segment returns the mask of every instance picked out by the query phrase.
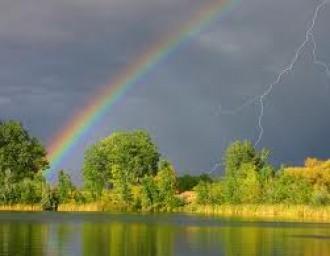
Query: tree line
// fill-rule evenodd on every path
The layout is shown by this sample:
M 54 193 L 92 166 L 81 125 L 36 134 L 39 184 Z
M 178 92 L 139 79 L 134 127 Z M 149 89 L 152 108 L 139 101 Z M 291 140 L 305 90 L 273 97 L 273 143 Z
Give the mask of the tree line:
M 220 177 L 212 183 L 204 182 L 199 183 L 194 189 L 197 193 L 197 202 L 201 204 L 287 204 L 314 205 L 325 205 L 330 203 L 330 160 L 324 161 L 311 158 L 307 158 L 303 167 L 287 167 L 283 165 L 277 169 L 269 163 L 269 158 L 270 152 L 265 149 L 259 151 L 255 149 L 251 142 L 245 141 L 236 141 L 227 148 L 224 159 L 225 173 L 224 177 Z
M 311 158 L 307 159 L 304 167 L 285 167 L 275 168 L 269 161 L 270 152 L 266 149 L 258 150 L 248 141 L 237 141 L 231 144 L 227 149 L 223 160 L 224 176 L 212 177 L 206 174 L 194 176 L 188 174 L 178 176 L 172 164 L 161 156 L 157 147 L 149 134 L 145 130 L 119 131 L 114 133 L 91 146 L 85 152 L 82 170 L 83 184 L 78 188 L 72 181 L 67 171 L 59 170 L 56 184 L 49 184 L 44 176 L 45 172 L 49 167 L 46 150 L 38 140 L 29 134 L 18 121 L 0 122 L 0 203 L 4 205 L 19 204 L 41 204 L 44 210 L 56 210 L 59 204 L 84 204 L 94 202 L 101 202 L 115 209 L 145 211 L 170 211 L 190 203 L 205 205 L 238 204 L 300 204 L 325 205 L 330 203 L 330 161 L 322 161 Z M 188 191 L 193 199 L 188 201 L 182 195 Z

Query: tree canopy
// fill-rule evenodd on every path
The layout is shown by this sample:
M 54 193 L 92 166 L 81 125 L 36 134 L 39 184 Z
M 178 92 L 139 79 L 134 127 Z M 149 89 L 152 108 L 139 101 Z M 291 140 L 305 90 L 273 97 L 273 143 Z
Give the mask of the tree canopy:
M 178 177 L 174 167 L 169 161 L 161 160 L 157 147 L 147 132 L 142 130 L 116 132 L 88 148 L 85 154 L 83 166 L 83 178 L 85 186 L 81 189 L 74 186 L 69 175 L 63 171 L 59 171 L 57 184 L 48 184 L 42 171 L 48 167 L 45 150 L 38 140 L 30 135 L 20 123 L 12 121 L 0 122 L 0 204 L 40 204 L 44 210 L 56 210 L 59 204 L 83 204 L 87 202 L 94 202 L 101 203 L 102 207 L 115 207 L 112 209 L 151 211 L 170 211 L 181 206 L 236 204 L 275 204 L 330 205 L 330 160 L 323 161 L 312 158 L 306 159 L 305 165 L 300 167 L 283 167 L 276 171 L 274 167 L 268 161 L 269 151 L 264 149 L 260 150 L 256 149 L 250 141 L 236 141 L 227 148 L 224 159 L 225 175 L 212 178 L 205 174 L 197 176 L 185 175 Z
M 130 181 L 138 183 L 146 175 L 155 175 L 157 172 L 157 167 L 160 155 L 157 147 L 147 132 L 142 130 L 137 130 L 130 132 L 116 132 L 95 144 L 86 151 L 83 166 L 83 174 L 86 187 L 95 191 L 99 194 L 103 188 L 112 184 L 113 174 L 113 170 L 122 170 Z
M 44 170 L 48 167 L 48 163 L 46 157 L 46 150 L 37 139 L 29 135 L 29 134 L 23 127 L 21 123 L 13 121 L 9 121 L 5 122 L 0 122 L 0 178 L 5 176 L 5 172 L 10 172 L 13 180 L 17 180 L 26 177 L 31 177 L 38 172 Z

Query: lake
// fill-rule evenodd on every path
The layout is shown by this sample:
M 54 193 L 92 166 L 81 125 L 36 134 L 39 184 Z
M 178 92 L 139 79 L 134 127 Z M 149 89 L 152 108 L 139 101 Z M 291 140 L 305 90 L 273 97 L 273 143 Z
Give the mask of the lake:
M 314 223 L 297 223 L 278 221 L 261 221 L 255 220 L 196 216 L 177 214 L 164 214 L 150 215 L 95 213 L 49 213 L 45 212 L 31 213 L 18 213 L 2 212 L 0 216 L 0 255 L 78 255 L 145 256 L 169 256 L 173 255 L 186 256 L 239 255 L 330 255 L 330 225 Z

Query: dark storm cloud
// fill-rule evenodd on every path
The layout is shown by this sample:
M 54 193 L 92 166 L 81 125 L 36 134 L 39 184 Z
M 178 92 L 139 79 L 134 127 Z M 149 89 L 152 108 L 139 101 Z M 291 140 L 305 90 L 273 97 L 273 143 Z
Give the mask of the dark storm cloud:
M 249 0 L 240 2 L 226 15 L 219 13 L 219 19 L 167 57 L 165 61 L 158 65 L 126 95 L 93 131 L 88 138 L 84 139 L 63 166 L 72 169 L 77 177 L 83 151 L 87 145 L 117 129 L 145 128 L 151 131 L 165 156 L 173 160 L 179 171 L 189 170 L 194 173 L 211 169 L 229 142 L 235 139 L 257 139 L 257 125 L 258 105 L 253 104 L 236 115 L 218 115 L 219 105 L 227 109 L 232 109 L 254 96 L 263 92 L 269 83 L 275 79 L 278 72 L 289 63 L 297 47 L 304 39 L 304 34 L 313 14 L 313 9 L 318 2 L 306 0 L 279 1 Z M 103 86 L 154 42 L 158 40 L 188 19 L 203 3 L 198 1 L 128 0 L 107 1 L 103 0 L 30 1 L 4 0 L 0 4 L 0 119 L 21 119 L 32 133 L 42 138 L 45 143 L 77 112 L 81 110 L 97 89 Z M 264 123 L 265 135 L 261 145 L 272 149 L 274 162 L 298 163 L 306 156 L 330 157 L 329 133 L 330 123 L 327 119 L 329 108 L 330 81 L 319 67 L 312 66 L 311 45 L 308 44 L 295 69 L 267 99 Z M 319 57 L 330 65 L 330 33 L 328 26 L 330 19 L 330 5 L 321 10 L 315 31 Z

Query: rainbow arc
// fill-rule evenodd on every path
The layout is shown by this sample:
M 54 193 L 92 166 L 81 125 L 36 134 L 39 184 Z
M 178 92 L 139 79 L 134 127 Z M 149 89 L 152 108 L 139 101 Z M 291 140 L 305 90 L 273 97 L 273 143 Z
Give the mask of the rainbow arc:
M 141 79 L 146 75 L 159 63 L 182 44 L 196 35 L 204 28 L 213 22 L 221 15 L 231 8 L 239 0 L 213 0 L 207 3 L 194 14 L 187 22 L 183 24 L 176 30 L 155 43 L 145 52 L 138 58 L 120 72 L 117 77 L 113 78 L 102 90 L 97 92 L 95 96 L 72 120 L 68 122 L 52 140 L 48 148 L 48 158 L 50 162 L 50 168 L 46 173 L 46 177 L 51 178 L 52 173 L 54 173 L 63 161 L 64 157 L 68 155 L 82 138 L 88 135 L 88 133 L 112 108 L 115 103 L 125 96 L 127 91 L 131 90 L 137 83 Z

